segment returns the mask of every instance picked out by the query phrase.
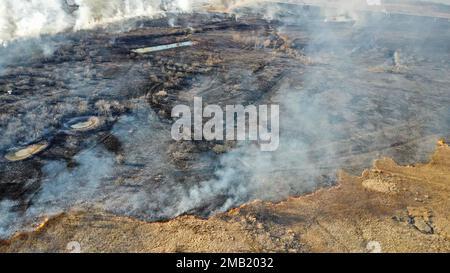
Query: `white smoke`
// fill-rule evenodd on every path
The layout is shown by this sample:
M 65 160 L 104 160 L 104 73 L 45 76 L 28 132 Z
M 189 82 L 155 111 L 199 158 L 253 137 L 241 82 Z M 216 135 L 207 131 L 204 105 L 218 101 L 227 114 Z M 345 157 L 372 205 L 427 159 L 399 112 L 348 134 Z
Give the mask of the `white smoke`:
M 367 90 L 369 86 L 361 84 L 358 78 L 367 79 L 366 60 L 361 64 L 358 55 L 352 55 L 353 49 L 346 47 L 348 41 L 333 31 L 309 25 L 311 41 L 307 49 L 311 55 L 330 57 L 330 64 L 309 67 L 307 73 L 301 76 L 302 84 L 295 80 L 301 74 L 292 74 L 280 87 L 274 100 L 284 108 L 282 144 L 277 152 L 272 154 L 263 153 L 251 146 L 242 146 L 223 155 L 220 168 L 216 174 L 217 178 L 201 182 L 195 185 L 161 184 L 155 189 L 151 178 L 160 173 L 165 174 L 170 173 L 161 162 L 167 161 L 161 142 L 170 135 L 158 121 L 155 114 L 144 111 L 121 117 L 111 132 L 122 142 L 126 152 L 124 159 L 129 166 L 135 163 L 145 164 L 137 174 L 131 167 L 120 167 L 114 161 L 114 155 L 99 148 L 82 152 L 74 158 L 78 166 L 68 168 L 64 162 L 56 161 L 47 162 L 43 169 L 44 179 L 43 186 L 25 215 L 20 215 L 9 208 L 16 206 L 14 202 L 6 200 L 0 202 L 0 213 L 6 216 L 0 217 L 0 237 L 8 235 L 20 227 L 17 219 L 21 217 L 29 219 L 39 215 L 63 211 L 74 206 L 101 202 L 107 210 L 128 215 L 148 215 L 152 217 L 171 217 L 208 204 L 220 198 L 225 199 L 218 210 L 223 210 L 255 198 L 275 200 L 315 189 L 323 173 L 328 175 L 324 180 L 334 180 L 333 174 L 345 158 L 359 151 L 348 145 L 365 146 L 371 144 L 376 148 L 400 135 L 398 128 L 391 133 L 385 128 L 396 121 L 403 125 L 404 117 L 399 109 L 407 109 L 405 116 L 410 117 L 425 115 L 430 108 L 411 104 L 409 100 L 379 99 L 396 93 L 400 88 L 389 90 L 378 88 Z M 1 34 L 6 40 L 61 31 L 67 29 L 87 28 L 102 23 L 138 16 L 155 16 L 169 10 L 190 11 L 194 1 L 171 1 L 169 5 L 156 1 L 119 0 L 109 1 L 75 0 L 70 3 L 54 0 L 42 0 L 19 1 L 21 5 L 9 0 L 3 0 L 0 4 L 0 18 Z M 406 81 L 402 75 L 384 75 L 390 81 L 396 76 L 395 84 L 402 86 Z M 348 12 L 355 9 L 351 1 L 342 1 L 341 12 Z M 366 46 L 367 40 L 363 38 L 354 48 Z M 413 135 L 419 131 L 413 128 L 402 135 Z M 70 12 L 69 6 L 80 5 L 75 11 Z M 275 18 L 277 10 L 271 10 L 268 15 Z M 120 168 L 129 172 L 126 177 L 119 172 Z M 433 118 L 437 125 L 449 124 Z M 370 73 L 374 82 L 381 76 Z M 446 107 L 439 116 L 446 118 Z M 361 136 L 367 129 L 369 134 L 365 139 Z M 377 156 L 368 153 L 367 158 L 376 158 Z M 418 90 L 415 82 L 410 90 Z M 385 111 L 385 115 L 379 110 L 381 106 Z M 370 114 L 372 119 L 364 120 Z M 120 177 L 114 177 L 116 170 Z M 357 123 L 363 128 L 355 128 Z M 409 92 L 416 95 L 422 92 Z
M 53 33 L 64 29 L 70 26 L 70 17 L 63 11 L 62 1 L 58 0 L 33 0 L 25 1 L 21 0 L 17 1 L 11 0 L 4 0 L 0 2 L 0 42 L 4 43 L 6 41 L 20 37 L 34 36 L 43 33 Z
M 103 24 L 125 19 L 144 16 L 149 17 L 160 16 L 167 12 L 187 12 L 191 11 L 192 0 L 112 0 L 108 1 L 94 0 L 2 0 L 0 3 L 0 43 L 4 44 L 11 40 L 24 37 L 35 37 L 44 34 L 52 34 L 67 30 L 76 30 L 88 28 Z
M 262 3 L 272 1 L 256 0 L 111 0 L 107 1 L 97 0 L 1 0 L 0 5 L 0 44 L 6 44 L 11 40 L 24 37 L 34 37 L 44 34 L 52 34 L 67 30 L 76 30 L 88 28 L 120 20 L 143 16 L 148 17 L 161 16 L 168 12 L 190 12 L 199 7 L 207 4 L 211 7 L 229 11 L 236 7 L 248 5 L 258 5 Z M 345 13 L 353 15 L 355 11 L 363 7 L 384 5 L 382 0 L 342 0 L 338 1 L 316 0 L 286 0 L 282 2 L 289 2 L 297 4 L 328 5 L 335 7 L 338 13 Z M 421 0 L 425 2 L 449 4 L 449 0 Z
M 0 44 L 5 44 L 9 41 L 19 38 L 28 37 L 35 37 L 45 34 L 52 34 L 67 30 L 77 30 L 95 27 L 99 25 L 137 17 L 149 17 L 162 16 L 168 12 L 190 12 L 204 4 L 208 4 L 220 9 L 230 10 L 237 7 L 245 5 L 257 5 L 261 3 L 271 1 L 255 0 L 135 0 L 112 0 L 108 1 L 96 0 L 2 0 L 0 3 Z M 380 1 L 368 0 L 367 4 L 364 0 L 347 0 L 338 2 L 340 11 L 347 11 L 352 10 L 357 6 L 378 3 Z M 297 3 L 299 1 L 291 1 Z

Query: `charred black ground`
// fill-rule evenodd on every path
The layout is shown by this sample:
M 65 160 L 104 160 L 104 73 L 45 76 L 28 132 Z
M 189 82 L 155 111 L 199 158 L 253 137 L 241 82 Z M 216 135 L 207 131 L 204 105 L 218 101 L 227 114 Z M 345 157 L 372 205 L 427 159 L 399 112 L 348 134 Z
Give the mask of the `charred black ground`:
M 279 13 L 273 20 L 267 20 L 261 15 L 268 6 L 261 8 L 261 13 L 241 9 L 239 16 L 224 14 L 204 14 L 172 15 L 164 19 L 130 21 L 125 31 L 117 26 L 45 37 L 40 40 L 18 41 L 0 50 L 3 59 L 0 77 L 0 146 L 2 157 L 0 164 L 0 190 L 1 212 L 12 213 L 10 218 L 28 222 L 39 216 L 77 206 L 101 206 L 112 212 L 152 220 L 166 219 L 185 212 L 204 215 L 257 198 L 278 199 L 311 191 L 319 187 L 333 184 L 335 171 L 341 167 L 357 173 L 381 155 L 389 155 L 403 164 L 426 159 L 437 138 L 449 136 L 450 122 L 449 98 L 450 23 L 442 19 L 372 13 L 365 13 L 355 22 L 325 22 L 320 9 L 306 6 L 276 5 Z M 282 146 L 274 156 L 256 154 L 246 145 L 218 142 L 175 142 L 170 139 L 171 109 L 176 104 L 191 104 L 194 96 L 201 96 L 205 104 L 253 104 L 280 103 Z M 25 161 L 9 162 L 3 157 L 8 151 L 43 140 L 51 143 L 46 150 Z M 67 131 L 67 123 L 76 117 L 98 116 L 103 122 L 96 129 L 80 132 Z M 132 49 L 191 40 L 194 46 L 141 55 L 133 53 Z M 4 233 L 10 233 L 21 226 L 7 217 L 2 224 Z M 272 188 L 267 183 L 278 185 L 276 195 L 264 193 Z M 262 159 L 268 166 L 254 168 Z

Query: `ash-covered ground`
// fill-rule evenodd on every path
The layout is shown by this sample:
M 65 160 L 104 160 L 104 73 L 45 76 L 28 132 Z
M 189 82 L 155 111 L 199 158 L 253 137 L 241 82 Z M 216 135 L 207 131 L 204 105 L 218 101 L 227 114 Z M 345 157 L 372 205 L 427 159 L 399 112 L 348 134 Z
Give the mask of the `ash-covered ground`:
M 450 22 L 446 19 L 375 12 L 359 12 L 348 18 L 314 6 L 287 4 L 264 4 L 254 8 L 239 8 L 230 13 L 210 12 L 168 15 L 159 19 L 133 19 L 105 27 L 17 40 L 0 49 L 0 222 L 0 236 L 6 237 L 39 221 L 44 217 L 73 208 L 99 208 L 117 215 L 124 215 L 152 221 L 170 218 L 185 213 L 208 216 L 255 199 L 280 200 L 334 184 L 336 171 L 341 168 L 357 174 L 379 156 L 390 156 L 403 165 L 427 159 L 437 139 L 450 137 Z M 280 105 L 280 148 L 273 153 L 261 152 L 254 143 L 191 141 L 177 142 L 171 139 L 171 107 L 180 104 L 192 105 L 194 96 L 202 97 L 205 104 L 259 104 L 276 103 Z M 50 144 L 44 151 L 26 160 L 11 162 L 5 157 L 10 151 L 44 141 Z M 133 49 L 192 40 L 193 46 L 142 54 L 133 53 Z M 96 116 L 100 121 L 96 129 L 75 132 L 68 129 L 73 119 Z

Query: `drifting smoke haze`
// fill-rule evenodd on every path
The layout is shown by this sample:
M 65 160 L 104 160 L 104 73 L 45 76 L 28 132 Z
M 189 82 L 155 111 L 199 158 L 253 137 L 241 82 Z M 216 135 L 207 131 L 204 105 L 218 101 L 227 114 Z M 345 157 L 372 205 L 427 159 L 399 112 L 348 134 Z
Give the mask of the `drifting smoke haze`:
M 28 37 L 34 37 L 44 34 L 53 34 L 63 31 L 85 29 L 130 18 L 163 16 L 168 12 L 185 12 L 198 11 L 203 4 L 220 9 L 231 10 L 236 7 L 252 5 L 256 6 L 268 2 L 263 0 L 214 0 L 210 1 L 202 0 L 113 0 L 109 1 L 93 0 L 3 0 L 0 4 L 0 43 L 5 44 L 9 41 L 19 38 Z M 332 4 L 338 14 L 346 13 L 353 16 L 357 16 L 356 10 L 359 10 L 370 5 L 380 5 L 382 1 L 376 0 L 311 1 L 288 1 L 283 2 L 307 4 L 311 3 Z M 448 0 L 424 0 L 423 2 L 449 4 Z M 272 10 L 267 10 L 269 18 Z
M 5 0 L 0 2 L 0 42 L 4 43 L 17 38 L 38 36 L 44 34 L 52 34 L 68 30 L 75 30 L 84 29 L 121 20 L 143 16 L 147 17 L 162 16 L 166 12 L 187 12 L 191 10 L 191 0 L 185 0 L 162 1 L 158 0 L 114 0 L 110 1 L 94 0 L 22 0 L 18 1 L 10 0 Z
M 261 0 L 227 0 L 223 1 L 217 0 L 210 1 L 200 0 L 114 0 L 108 1 L 96 0 L 5 0 L 0 2 L 0 43 L 5 45 L 10 41 L 18 38 L 31 37 L 36 37 L 45 34 L 53 34 L 64 31 L 86 29 L 126 19 L 140 17 L 159 17 L 164 15 L 169 12 L 184 12 L 197 11 L 193 7 L 198 7 L 202 4 L 209 4 L 220 9 L 230 9 L 241 6 L 248 5 L 255 5 L 266 2 Z M 348 11 L 360 6 L 365 5 L 363 1 L 352 1 L 348 0 L 339 2 L 339 9 Z
M 276 94 L 270 101 L 280 105 L 280 148 L 272 153 L 261 152 L 256 146 L 244 144 L 221 157 L 221 167 L 216 173 L 217 179 L 203 182 L 191 188 L 181 196 L 178 208 L 179 213 L 195 208 L 220 196 L 226 196 L 226 200 L 218 212 L 254 199 L 278 201 L 289 196 L 310 192 L 319 187 L 335 184 L 338 170 L 343 168 L 357 175 L 375 159 L 388 155 L 402 164 L 407 164 L 426 160 L 437 140 L 436 131 L 448 136 L 449 123 L 447 117 L 450 110 L 444 105 L 414 103 L 403 99 L 404 91 L 391 92 L 390 88 L 401 90 L 422 90 L 422 84 L 412 80 L 408 80 L 402 75 L 389 75 L 381 81 L 396 81 L 386 86 L 374 86 L 358 79 L 381 80 L 370 72 L 372 62 L 378 59 L 381 65 L 392 66 L 392 51 L 402 50 L 402 61 L 407 66 L 417 56 L 430 56 L 430 49 L 442 47 L 434 41 L 414 46 L 401 46 L 390 50 L 384 49 L 386 56 L 373 56 L 381 45 L 385 30 L 396 26 L 383 15 L 373 16 L 358 12 L 368 4 L 364 1 L 335 1 L 336 8 L 321 10 L 324 19 L 344 15 L 356 21 L 353 27 L 356 34 L 342 33 L 339 29 L 322 24 L 323 21 L 310 22 L 302 13 L 292 17 L 285 16 L 286 11 L 277 6 L 254 7 L 252 12 L 263 14 L 267 19 L 285 22 L 278 29 L 279 34 L 289 29 L 289 25 L 303 26 L 309 36 L 309 43 L 303 50 L 315 64 L 304 73 L 297 67 L 281 79 Z M 432 30 L 419 19 L 407 20 L 408 28 L 417 29 L 417 34 Z M 397 142 L 411 142 L 406 149 L 398 150 L 389 148 Z M 427 101 L 426 94 L 417 94 L 416 99 Z M 445 94 L 446 90 L 438 88 L 431 93 Z M 430 68 L 410 68 L 420 70 L 420 75 Z M 420 41 L 427 42 L 427 35 L 423 35 Z M 379 97 L 388 96 L 388 101 Z M 295 15 L 295 7 L 290 11 Z M 442 77 L 449 72 L 444 70 Z M 370 3 L 377 5 L 377 0 Z
M 381 156 L 390 156 L 404 164 L 426 159 L 438 136 L 447 136 L 450 128 L 447 88 L 442 82 L 427 86 L 417 74 L 431 81 L 448 77 L 449 64 L 439 59 L 437 52 L 449 55 L 440 41 L 430 40 L 433 22 L 424 23 L 420 18 L 409 19 L 401 25 L 387 21 L 385 14 L 369 15 L 357 11 L 367 5 L 366 1 L 336 1 L 337 9 L 326 9 L 317 14 L 304 15 L 304 9 L 291 7 L 291 16 L 285 16 L 286 10 L 277 5 L 260 5 L 263 1 L 238 1 L 212 1 L 220 9 L 235 12 L 238 17 L 249 13 L 262 15 L 269 20 L 280 20 L 275 32 L 288 35 L 294 26 L 301 26 L 302 31 L 308 34 L 308 42 L 300 49 L 314 64 L 305 69 L 305 65 L 298 63 L 292 65 L 275 86 L 273 96 L 260 102 L 280 104 L 280 148 L 273 153 L 261 152 L 258 146 L 250 143 L 241 143 L 235 148 L 219 156 L 212 178 L 200 179 L 194 184 L 180 184 L 167 150 L 172 142 L 170 138 L 170 124 L 161 120 L 143 97 L 133 98 L 125 114 L 115 102 L 114 96 L 120 96 L 124 87 L 133 91 L 133 83 L 126 82 L 130 75 L 138 75 L 141 67 L 131 65 L 113 81 L 113 87 L 95 86 L 95 96 L 106 95 L 113 97 L 92 105 L 74 98 L 58 102 L 57 106 L 38 96 L 25 107 L 32 110 L 19 117 L 0 116 L 2 128 L 0 146 L 1 150 L 41 137 L 55 128 L 54 120 L 63 120 L 68 115 L 95 113 L 114 123 L 109 133 L 120 142 L 121 157 L 97 144 L 99 140 L 88 138 L 82 150 L 73 157 L 71 164 L 59 159 L 46 159 L 41 167 L 42 184 L 25 211 L 19 209 L 20 202 L 7 199 L 0 201 L 0 237 L 6 237 L 41 217 L 65 211 L 75 207 L 103 209 L 114 213 L 152 220 L 168 218 L 207 207 L 206 216 L 257 199 L 277 201 L 292 195 L 299 195 L 336 182 L 337 171 L 345 167 L 357 173 Z M 169 12 L 196 12 L 196 7 L 209 1 L 182 0 L 168 1 L 145 0 L 113 1 L 74 0 L 39 0 L 21 1 L 3 0 L 0 4 L 0 42 L 17 46 L 13 51 L 13 55 L 32 49 L 50 57 L 58 47 L 51 42 L 39 43 L 40 39 L 27 38 L 67 31 L 75 31 L 135 17 L 160 17 Z M 385 29 L 396 28 L 400 31 L 414 29 L 423 36 L 413 45 L 400 42 L 390 44 L 384 40 Z M 356 21 L 351 33 L 324 24 L 324 19 L 343 14 Z M 56 79 L 77 79 L 76 73 L 88 77 L 96 74 L 93 66 L 77 72 L 69 65 L 61 71 L 54 72 Z M 399 54 L 401 65 L 409 68 L 408 73 L 374 73 L 369 70 L 375 67 L 389 69 L 395 66 L 394 54 Z M 69 93 L 84 96 L 94 96 L 92 89 L 81 81 L 70 83 Z M 206 154 L 198 157 L 199 165 L 209 166 L 211 158 Z M 253 83 L 252 71 L 229 71 L 248 77 L 249 85 Z M 390 149 L 397 143 L 407 143 L 406 150 Z M 417 56 L 422 56 L 427 61 L 417 66 Z M 3 56 L 0 65 L 10 58 L 14 56 Z M 114 110 L 122 113 L 119 117 L 113 115 Z M 17 135 L 25 136 L 26 141 L 19 139 Z
M 309 192 L 321 186 L 328 186 L 335 183 L 338 170 L 344 168 L 358 174 L 375 159 L 384 156 L 389 156 L 403 164 L 426 160 L 437 139 L 436 133 L 448 135 L 449 125 L 448 119 L 449 109 L 443 104 L 432 102 L 427 98 L 430 94 L 422 94 L 423 83 L 407 79 L 402 75 L 387 75 L 382 81 L 392 83 L 385 86 L 373 86 L 370 82 L 380 80 L 380 76 L 369 72 L 373 64 L 392 66 L 392 51 L 402 50 L 402 61 L 406 65 L 413 64 L 415 56 L 427 56 L 435 62 L 440 62 L 429 54 L 431 49 L 445 50 L 439 42 L 428 40 L 426 34 L 420 39 L 425 43 L 407 47 L 399 44 L 399 48 L 384 49 L 385 56 L 374 56 L 381 45 L 385 30 L 395 27 L 403 28 L 387 21 L 383 15 L 366 17 L 357 11 L 365 4 L 360 1 L 339 1 L 338 9 L 324 10 L 324 18 L 343 14 L 357 20 L 354 27 L 356 35 L 339 32 L 338 28 L 328 27 L 320 22 L 311 23 L 300 14 L 289 20 L 288 24 L 303 25 L 311 38 L 304 51 L 316 63 L 305 73 L 295 69 L 282 79 L 275 96 L 271 101 L 280 105 L 280 148 L 272 153 L 261 152 L 257 147 L 245 144 L 221 157 L 221 167 L 216 173 L 218 179 L 203 182 L 189 189 L 180 198 L 178 213 L 200 206 L 220 196 L 226 196 L 221 211 L 253 199 L 280 200 L 288 196 Z M 256 11 L 272 19 L 287 20 L 282 9 L 269 6 Z M 407 20 L 408 28 L 417 29 L 417 33 L 431 32 L 430 26 L 419 19 Z M 407 89 L 416 90 L 413 101 L 417 99 L 424 101 L 414 103 L 404 97 Z M 429 71 L 430 67 L 411 67 L 415 72 L 423 75 Z M 405 149 L 395 149 L 396 142 L 409 143 Z M 430 92 L 444 95 L 446 90 L 439 87 Z M 277 29 L 281 33 L 289 28 L 287 24 Z M 442 78 L 449 74 L 444 68 Z M 358 79 L 369 79 L 368 83 Z

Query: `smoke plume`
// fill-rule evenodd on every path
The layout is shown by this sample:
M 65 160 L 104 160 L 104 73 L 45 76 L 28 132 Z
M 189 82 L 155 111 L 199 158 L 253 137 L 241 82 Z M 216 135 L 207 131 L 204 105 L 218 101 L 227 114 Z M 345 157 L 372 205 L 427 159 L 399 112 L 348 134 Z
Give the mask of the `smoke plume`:
M 441 41 L 432 35 L 437 22 L 420 18 L 392 18 L 382 13 L 369 15 L 358 12 L 360 5 L 368 5 L 366 1 L 334 1 L 338 8 L 306 11 L 300 6 L 289 6 L 289 13 L 280 5 L 253 5 L 264 1 L 218 1 L 217 7 L 242 15 L 241 7 L 251 3 L 251 12 L 283 23 L 275 30 L 283 36 L 301 32 L 308 38 L 307 43 L 294 45 L 314 62 L 310 66 L 294 61 L 272 91 L 273 96 L 262 103 L 276 103 L 280 105 L 280 148 L 274 153 L 261 152 L 255 144 L 241 143 L 234 149 L 220 156 L 212 178 L 197 181 L 193 184 L 179 184 L 167 151 L 170 141 L 170 125 L 161 121 L 144 98 L 132 100 L 133 109 L 119 117 L 110 133 L 121 142 L 123 153 L 119 156 L 99 145 L 83 149 L 73 159 L 75 164 L 70 165 L 60 160 L 46 160 L 42 168 L 43 180 L 41 189 L 32 199 L 30 207 L 24 212 L 12 209 L 18 205 L 12 200 L 0 201 L 0 236 L 8 236 L 31 219 L 77 207 L 99 207 L 111 212 L 151 220 L 172 217 L 206 207 L 211 207 L 209 214 L 228 209 L 254 199 L 281 200 L 291 195 L 297 195 L 336 183 L 336 170 L 343 168 L 357 174 L 379 156 L 390 156 L 402 164 L 426 160 L 438 136 L 447 136 L 450 130 L 448 88 L 448 40 Z M 168 12 L 185 12 L 195 10 L 196 5 L 206 1 L 115 0 L 111 1 L 76 0 L 71 1 L 45 0 L 14 1 L 4 0 L 0 4 L 0 41 L 7 43 L 15 39 L 75 30 L 123 19 L 142 16 L 161 16 Z M 14 133 L 31 134 L 29 127 L 39 131 L 44 129 L 30 121 L 53 118 L 44 115 L 54 108 L 43 108 L 25 118 L 34 124 L 23 124 L 15 117 L 0 117 L 0 124 L 8 129 L 0 143 L 1 148 L 7 147 Z M 58 118 L 80 111 L 70 108 L 83 106 L 69 100 L 62 108 L 52 110 Z M 413 33 L 398 39 L 392 38 L 390 30 L 400 33 Z M 239 70 L 240 75 L 251 77 L 253 72 Z M 450 37 L 449 31 L 440 29 L 443 37 Z M 26 107 L 39 109 L 37 101 Z M 346 21 L 335 20 L 340 16 L 345 17 Z M 120 80 L 128 81 L 125 73 Z M 137 74 L 138 68 L 129 73 Z M 253 83 L 256 77 L 247 81 Z M 210 160 L 206 155 L 202 160 Z

